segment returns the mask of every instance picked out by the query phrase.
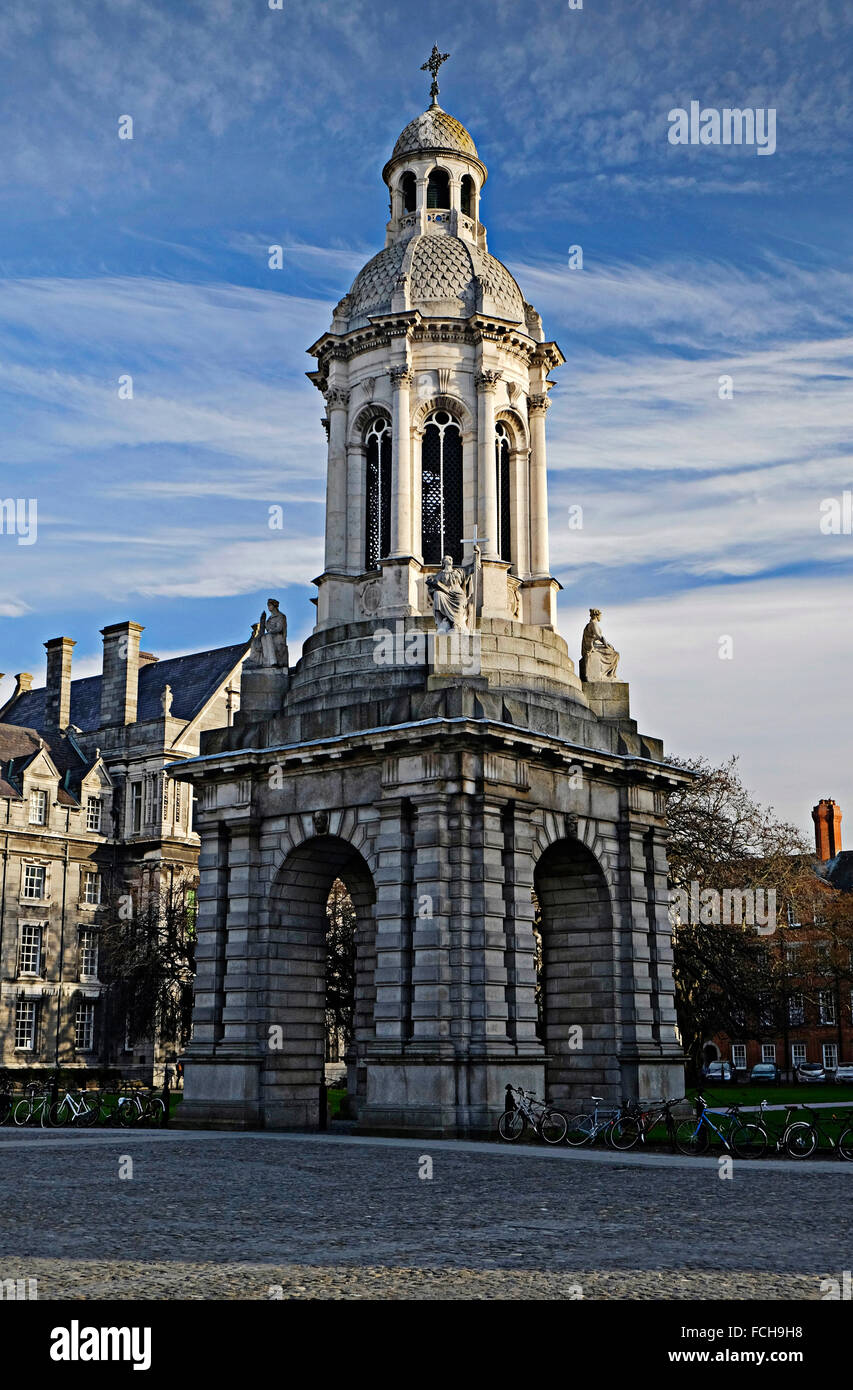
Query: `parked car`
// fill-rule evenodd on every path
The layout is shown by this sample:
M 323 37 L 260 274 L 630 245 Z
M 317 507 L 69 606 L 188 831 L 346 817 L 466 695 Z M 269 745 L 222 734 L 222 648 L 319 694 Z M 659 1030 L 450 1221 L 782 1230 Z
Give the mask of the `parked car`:
M 756 1083 L 774 1084 L 778 1086 L 781 1082 L 781 1071 L 777 1064 L 762 1062 L 754 1065 L 750 1073 L 750 1081 Z
M 728 1061 L 714 1061 L 704 1065 L 702 1071 L 703 1078 L 708 1081 L 715 1082 L 718 1084 L 730 1083 L 733 1079 L 733 1075 L 731 1065 Z
M 812 1062 L 805 1062 L 798 1065 L 795 1072 L 796 1080 L 802 1083 L 822 1083 L 826 1081 L 826 1073 L 824 1068 L 820 1063 Z
M 853 1084 L 853 1065 L 839 1065 L 836 1069 L 834 1075 L 834 1079 L 835 1083 Z

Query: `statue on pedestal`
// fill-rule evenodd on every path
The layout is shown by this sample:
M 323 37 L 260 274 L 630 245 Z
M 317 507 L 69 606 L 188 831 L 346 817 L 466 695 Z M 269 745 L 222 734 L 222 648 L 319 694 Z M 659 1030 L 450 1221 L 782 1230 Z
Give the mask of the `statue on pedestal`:
M 440 571 L 426 579 L 426 587 L 432 599 L 437 633 L 468 632 L 468 621 L 469 605 L 472 598 L 472 576 L 466 575 L 464 568 L 454 566 L 452 556 L 445 556 Z
M 604 638 L 599 621 L 603 612 L 596 608 L 590 608 L 590 620 L 583 631 L 581 648 L 580 676 L 583 681 L 595 682 L 615 679 L 620 654 Z
M 270 598 L 267 603 L 269 617 L 265 611 L 261 614 L 259 622 L 252 627 L 252 641 L 246 665 L 248 669 L 268 668 L 273 669 L 289 669 L 289 659 L 287 641 L 287 624 L 285 615 L 280 612 L 279 603 L 276 599 Z

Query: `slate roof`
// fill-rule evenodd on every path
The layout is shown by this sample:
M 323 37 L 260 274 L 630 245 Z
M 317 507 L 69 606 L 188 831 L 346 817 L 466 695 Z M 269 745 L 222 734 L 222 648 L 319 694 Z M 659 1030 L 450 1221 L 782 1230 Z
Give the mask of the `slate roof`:
M 853 892 L 853 851 L 842 851 L 824 866 L 824 875 L 833 887 L 843 892 Z
M 161 696 L 165 684 L 171 685 L 173 699 L 171 717 L 189 721 L 196 716 L 248 650 L 249 642 L 149 663 L 139 667 L 137 720 L 143 721 L 162 717 Z M 100 703 L 101 675 L 71 681 L 70 722 L 84 732 L 95 732 L 100 726 Z M 44 728 L 45 692 L 43 686 L 21 694 L 3 715 L 4 724 L 22 726 L 30 732 Z
M 22 774 L 43 747 L 60 773 L 61 781 L 57 799 L 60 804 L 78 805 L 81 779 L 91 765 L 80 757 L 70 740 L 56 732 L 41 734 L 35 729 L 4 722 L 0 726 L 0 797 L 20 799 L 22 795 Z

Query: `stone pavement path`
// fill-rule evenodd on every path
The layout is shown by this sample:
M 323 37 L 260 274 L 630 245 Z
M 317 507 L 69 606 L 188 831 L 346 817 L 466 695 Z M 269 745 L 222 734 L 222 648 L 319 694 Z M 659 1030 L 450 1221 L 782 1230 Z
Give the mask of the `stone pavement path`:
M 0 1131 L 0 1278 L 38 1278 L 40 1299 L 152 1298 L 493 1299 L 819 1299 L 821 1278 L 838 1278 L 853 1262 L 853 1166 L 736 1163 L 733 1181 L 720 1181 L 716 1161 L 507 1149 L 491 1145 L 269 1134 L 167 1133 L 19 1133 Z M 432 1161 L 432 1179 L 421 1178 L 425 1157 Z

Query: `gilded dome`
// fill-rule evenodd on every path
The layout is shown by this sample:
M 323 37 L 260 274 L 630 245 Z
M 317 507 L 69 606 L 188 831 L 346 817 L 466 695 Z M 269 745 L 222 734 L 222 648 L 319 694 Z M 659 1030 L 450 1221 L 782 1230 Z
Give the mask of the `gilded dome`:
M 410 306 L 428 315 L 470 316 L 477 310 L 477 279 L 484 284 L 495 312 L 502 318 L 519 323 L 525 323 L 525 303 L 522 293 L 511 274 L 497 259 L 466 240 L 446 234 L 424 234 L 393 243 L 370 260 L 357 276 L 346 300 L 350 329 L 365 324 L 370 316 L 391 312 L 393 296 L 400 276 L 406 275 Z
M 397 139 L 390 162 L 399 157 L 425 150 L 437 150 L 459 153 L 478 160 L 478 155 L 473 139 L 461 122 L 435 104 L 408 124 Z

